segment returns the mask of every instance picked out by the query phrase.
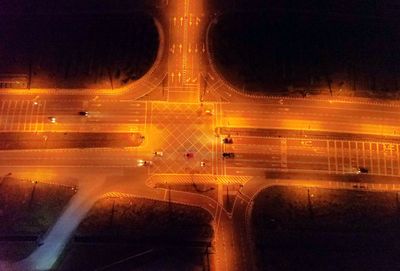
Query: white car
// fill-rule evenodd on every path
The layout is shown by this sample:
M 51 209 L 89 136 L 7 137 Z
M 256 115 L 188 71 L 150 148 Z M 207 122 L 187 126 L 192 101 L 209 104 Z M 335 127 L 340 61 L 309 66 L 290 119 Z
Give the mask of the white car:
M 153 164 L 152 161 L 138 160 L 137 162 L 137 166 L 140 167 L 147 166 L 151 166 Z
M 209 110 L 205 110 L 205 114 L 208 115 L 213 115 L 213 111 L 208 109 Z
M 154 154 L 155 156 L 162 157 L 163 156 L 163 152 L 161 151 L 155 151 Z
M 56 118 L 53 116 L 52 116 L 48 118 L 51 123 L 56 123 Z
M 206 165 L 204 161 L 201 161 L 200 164 L 201 167 L 205 167 L 205 165 Z

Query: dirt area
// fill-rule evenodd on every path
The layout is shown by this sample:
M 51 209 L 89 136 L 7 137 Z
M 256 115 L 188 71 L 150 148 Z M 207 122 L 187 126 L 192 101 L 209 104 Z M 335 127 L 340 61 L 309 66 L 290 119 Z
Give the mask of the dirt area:
M 399 216 L 400 212 L 399 195 L 395 193 L 381 193 L 333 190 L 310 188 L 273 187 L 262 192 L 255 200 L 252 223 L 257 254 L 257 263 L 261 270 L 396 270 L 400 263 L 396 256 L 400 251 L 400 247 L 396 241 L 400 236 L 400 223 Z
M 76 133 L 70 132 L 28 133 L 15 133 L 12 132 L 8 133 L 0 133 L 0 149 L 4 150 L 23 149 L 36 149 L 45 148 L 49 149 L 66 148 L 106 148 L 129 147 L 135 147 L 140 145 L 143 141 L 142 135 L 139 133 Z
M 129 270 L 201 270 L 207 263 L 207 248 L 213 236 L 213 231 L 210 223 L 212 219 L 208 213 L 198 208 L 149 200 L 129 198 L 108 198 L 98 201 L 78 228 L 74 239 L 60 264 L 60 270 L 73 270 L 78 266 L 87 270 L 91 270 L 114 263 L 121 260 L 122 262 L 116 265 L 114 270 L 124 270 L 129 267 Z
M 108 243 L 106 244 L 96 243 L 89 244 L 76 242 L 70 246 L 66 252 L 66 256 L 57 270 L 61 271 L 82 270 L 97 270 L 97 268 L 102 268 L 109 267 L 105 270 L 113 271 L 128 270 L 136 271 L 145 270 L 161 270 L 165 271 L 188 270 L 210 270 L 208 269 L 203 269 L 208 263 L 206 262 L 205 249 L 200 247 L 155 247 L 151 245 L 138 243 L 134 244 Z
M 0 223 L 0 235 L 4 236 L 11 235 L 38 235 L 46 232 L 49 227 L 53 224 L 63 209 L 70 199 L 75 193 L 74 187 L 43 183 L 35 180 L 21 180 L 10 177 L 5 177 L 2 181 L 0 187 L 0 215 L 2 223 Z
M 321 16 L 322 11 L 313 9 L 317 4 L 295 8 L 287 6 L 270 8 L 277 5 L 277 1 L 261 9 L 255 5 L 254 9 L 244 10 L 252 4 L 245 1 L 242 11 L 239 0 L 235 12 L 228 12 L 217 18 L 219 22 L 212 28 L 210 33 L 211 49 L 218 69 L 226 79 L 240 89 L 252 92 L 261 92 L 265 94 L 276 94 L 302 96 L 310 94 L 331 94 L 335 96 L 352 95 L 385 98 L 395 98 L 399 97 L 400 81 L 400 56 L 397 49 L 400 45 L 400 33 L 397 21 L 377 19 L 360 14 L 352 16 L 351 8 L 348 16 L 336 11 L 329 13 L 329 7 L 325 7 L 326 16 Z M 290 5 L 302 1 L 290 1 Z M 343 8 L 351 3 L 343 3 Z
M 72 187 L 49 184 L 38 182 L 34 180 L 21 180 L 7 176 L 0 179 L 0 259 L 11 261 L 21 259 L 29 255 L 37 245 L 37 241 L 55 222 L 68 202 L 75 193 Z
M 0 241 L 0 260 L 5 260 L 9 262 L 15 262 L 23 259 L 29 256 L 31 252 L 33 252 L 37 247 L 37 242 L 35 241 Z
M 159 41 L 158 33 L 153 20 L 148 14 L 134 10 L 132 6 L 127 11 L 116 5 L 108 10 L 99 3 L 93 4 L 92 9 L 88 6 L 80 9 L 82 1 L 60 1 L 56 3 L 49 3 L 48 11 L 42 3 L 29 7 L 20 15 L 20 11 L 12 12 L 13 7 L 2 9 L 2 23 L 0 27 L 0 38 L 8 41 L 0 46 L 0 74 L 9 76 L 9 78 L 4 77 L 0 83 L 0 87 L 6 86 L 2 82 L 9 82 L 15 75 L 24 76 L 20 86 L 31 88 L 69 88 L 73 89 L 90 88 L 116 88 L 139 79 L 153 64 L 157 54 Z

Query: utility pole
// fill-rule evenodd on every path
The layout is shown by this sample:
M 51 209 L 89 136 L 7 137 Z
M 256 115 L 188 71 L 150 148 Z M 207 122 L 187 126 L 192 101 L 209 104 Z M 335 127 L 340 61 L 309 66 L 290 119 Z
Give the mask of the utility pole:
M 113 221 L 115 210 L 115 199 L 113 199 L 113 203 L 111 212 L 110 223 L 110 230 L 113 226 Z
M 114 89 L 113 82 L 113 77 L 112 72 L 111 72 L 109 67 L 107 67 L 107 70 L 108 74 L 111 87 L 112 91 Z
M 169 214 L 171 218 L 172 210 L 171 195 L 171 188 L 169 184 L 168 187 L 168 197 L 169 213 Z
M 3 183 L 5 178 L 9 176 L 11 176 L 12 173 L 11 172 L 7 174 L 2 177 L 0 183 L 0 189 Z
M 210 252 L 209 251 L 209 247 L 211 246 L 210 242 L 208 242 L 206 247 L 205 252 L 207 259 L 206 266 L 204 268 L 205 271 L 209 271 L 211 270 L 210 265 L 210 260 L 209 256 Z
M 226 206 L 228 210 L 229 208 L 229 188 L 227 184 L 226 189 L 226 193 L 227 201 L 226 199 L 227 206 Z
M 32 182 L 34 185 L 31 193 L 31 197 L 29 203 L 29 208 L 31 208 L 34 196 L 35 191 L 36 189 L 37 181 L 32 181 Z
M 308 207 L 310 218 L 311 219 L 315 218 L 314 217 L 314 216 L 312 208 L 312 203 L 310 193 L 309 188 L 307 189 L 308 203 Z

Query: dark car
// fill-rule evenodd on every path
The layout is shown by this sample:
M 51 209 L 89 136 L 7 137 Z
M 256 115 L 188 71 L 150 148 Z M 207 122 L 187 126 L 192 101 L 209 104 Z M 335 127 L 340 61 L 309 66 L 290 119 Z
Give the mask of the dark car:
M 223 158 L 234 158 L 234 153 L 229 153 L 225 152 L 222 154 Z
M 81 116 L 87 116 L 90 114 L 86 111 L 80 111 L 78 114 Z
M 358 169 L 358 173 L 363 173 L 364 174 L 368 173 L 368 169 L 364 167 L 359 167 Z
M 233 144 L 233 139 L 229 137 L 227 137 L 223 139 L 223 143 L 226 144 Z

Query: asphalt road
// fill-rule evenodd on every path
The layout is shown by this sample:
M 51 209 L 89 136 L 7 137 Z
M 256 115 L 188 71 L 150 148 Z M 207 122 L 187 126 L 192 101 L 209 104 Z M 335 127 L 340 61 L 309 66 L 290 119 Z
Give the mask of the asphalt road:
M 159 21 L 164 33 L 160 40 L 160 50 L 155 64 L 143 78 L 132 84 L 116 90 L 49 90 L 43 89 L 21 90 L 4 90 L 0 95 L 0 131 L 44 133 L 51 132 L 96 132 L 100 133 L 139 132 L 146 138 L 138 148 L 112 148 L 78 149 L 74 148 L 7 151 L 0 151 L 0 170 L 5 174 L 12 172 L 20 177 L 61 182 L 69 178 L 102 184 L 91 200 L 85 201 L 85 196 L 90 196 L 90 189 L 83 191 L 72 204 L 45 241 L 43 248 L 38 250 L 25 262 L 34 266 L 41 266 L 56 260 L 74 229 L 98 195 L 110 191 L 167 201 L 170 197 L 175 202 L 199 206 L 209 211 L 215 217 L 216 251 L 214 262 L 216 270 L 251 270 L 252 259 L 249 253 L 247 229 L 249 204 L 251 199 L 262 185 L 267 172 L 294 172 L 323 173 L 341 176 L 356 174 L 359 167 L 366 167 L 371 175 L 398 177 L 400 173 L 399 144 L 391 140 L 400 136 L 400 103 L 361 99 L 305 98 L 257 97 L 244 95 L 231 88 L 215 70 L 208 49 L 206 35 L 207 27 L 214 15 L 207 13 L 204 1 L 191 0 L 171 1 L 159 13 L 163 14 Z M 196 194 L 175 192 L 168 195 L 168 191 L 149 188 L 146 184 L 146 178 L 157 175 L 165 175 L 179 184 L 182 176 L 192 176 L 205 175 L 207 180 L 230 180 L 241 183 L 247 181 L 234 209 L 233 218 L 222 208 L 222 204 Z M 234 144 L 222 144 L 223 135 L 215 134 L 219 127 L 236 128 L 256 128 L 284 130 L 286 136 L 273 136 L 266 134 L 249 135 L 245 133 L 231 134 Z M 152 167 L 138 168 L 136 162 L 140 159 L 153 161 Z M 326 138 L 314 138 L 306 135 L 308 130 L 326 134 Z M 235 152 L 235 159 L 222 159 L 222 152 Z M 319 185 L 304 181 L 287 181 L 292 185 Z M 330 187 L 355 189 L 351 183 L 339 186 L 330 183 Z M 63 221 L 74 218 L 68 228 L 62 227 Z M 154 157 L 153 151 L 163 151 L 163 157 Z M 342 137 L 329 137 L 331 132 L 340 133 Z M 137 170 L 144 172 L 142 177 L 135 177 Z M 88 116 L 78 115 L 80 111 L 88 112 Z M 76 215 L 80 203 L 84 208 Z M 49 117 L 55 117 L 55 122 L 51 122 Z

